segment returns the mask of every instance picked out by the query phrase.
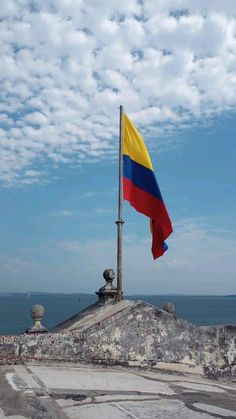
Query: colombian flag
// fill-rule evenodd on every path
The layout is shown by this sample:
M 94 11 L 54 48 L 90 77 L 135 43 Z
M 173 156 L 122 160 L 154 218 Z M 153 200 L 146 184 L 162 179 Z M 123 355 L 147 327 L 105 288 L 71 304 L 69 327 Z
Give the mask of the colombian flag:
M 123 183 L 124 199 L 128 201 L 137 211 L 147 216 L 151 219 L 152 242 L 152 252 L 154 260 L 159 257 L 167 250 L 167 246 L 164 242 L 173 231 L 170 219 L 154 174 L 152 163 L 143 139 L 134 125 L 129 119 L 126 114 L 123 114 Z

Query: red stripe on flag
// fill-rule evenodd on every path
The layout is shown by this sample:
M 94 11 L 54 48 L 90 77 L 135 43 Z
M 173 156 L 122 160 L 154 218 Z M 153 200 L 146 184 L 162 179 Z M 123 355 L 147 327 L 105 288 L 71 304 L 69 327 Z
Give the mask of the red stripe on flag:
M 152 251 L 154 259 L 162 255 L 165 251 L 163 243 L 172 232 L 173 230 L 169 216 L 166 208 L 164 202 L 157 199 L 156 197 L 134 185 L 128 178 L 124 177 L 123 181 L 124 199 L 128 201 L 137 211 L 149 217 L 154 221 L 153 226 L 153 234 Z

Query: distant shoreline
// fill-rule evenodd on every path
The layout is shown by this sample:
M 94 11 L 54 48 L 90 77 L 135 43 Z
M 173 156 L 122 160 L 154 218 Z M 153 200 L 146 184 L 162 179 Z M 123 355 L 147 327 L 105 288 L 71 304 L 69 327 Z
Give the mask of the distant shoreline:
M 49 295 L 50 296 L 54 295 L 59 296 L 90 296 L 95 294 L 93 293 L 73 292 L 69 293 L 57 292 L 42 292 L 32 291 L 29 291 L 25 292 L 0 292 L 0 297 L 7 297 L 24 296 L 28 297 L 29 296 L 45 296 Z M 236 294 L 218 295 L 220 294 L 177 294 L 173 293 L 157 294 L 144 294 L 138 293 L 140 294 L 128 294 L 124 296 L 128 298 L 131 297 L 131 298 L 143 296 L 142 297 L 146 296 L 149 297 L 167 297 L 165 296 L 172 297 L 213 297 L 236 298 Z

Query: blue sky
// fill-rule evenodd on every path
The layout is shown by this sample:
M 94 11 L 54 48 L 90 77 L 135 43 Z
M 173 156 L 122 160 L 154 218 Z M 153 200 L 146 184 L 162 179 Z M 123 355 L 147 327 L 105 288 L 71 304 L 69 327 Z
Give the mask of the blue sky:
M 163 258 L 153 261 L 150 249 L 151 242 L 148 220 L 124 202 L 124 289 L 126 293 L 236 294 L 235 276 L 236 262 L 235 182 L 236 130 L 235 106 L 236 102 L 236 24 L 234 2 L 186 1 L 146 2 L 130 1 L 128 6 L 123 2 L 102 1 L 99 9 L 93 1 L 61 1 L 30 2 L 22 1 L 8 1 L 0 6 L 1 24 L 0 33 L 2 56 L 0 74 L 3 93 L 0 105 L 0 252 L 0 291 L 94 292 L 103 283 L 102 272 L 107 267 L 115 268 L 116 246 L 117 190 L 118 166 L 117 162 L 119 105 L 123 104 L 127 112 L 141 132 L 149 149 L 158 181 L 174 227 L 174 232 L 168 240 L 169 248 Z

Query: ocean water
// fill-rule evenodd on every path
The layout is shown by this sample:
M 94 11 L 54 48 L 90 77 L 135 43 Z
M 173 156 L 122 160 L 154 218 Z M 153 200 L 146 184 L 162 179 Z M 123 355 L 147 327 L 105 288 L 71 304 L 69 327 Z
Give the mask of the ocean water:
M 45 308 L 45 315 L 42 323 L 49 329 L 67 318 L 80 311 L 89 305 L 97 301 L 97 296 L 90 294 L 43 294 L 41 295 L 27 294 L 0 295 L 0 335 L 20 334 L 33 324 L 30 314 L 31 307 L 35 304 L 42 304 Z M 138 295 L 136 296 L 130 296 L 127 298 L 142 300 L 162 308 L 165 303 L 171 302 L 175 305 L 176 315 L 178 317 L 199 325 L 214 325 L 218 324 L 231 325 L 236 324 L 236 296 L 152 296 Z

